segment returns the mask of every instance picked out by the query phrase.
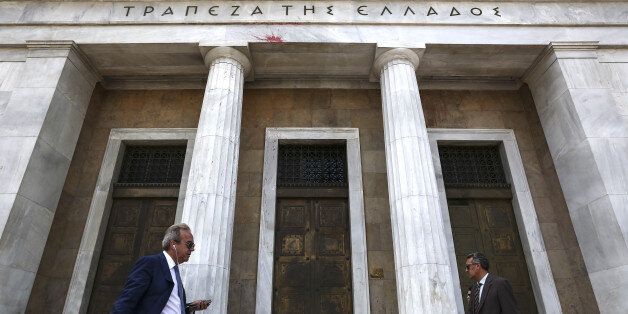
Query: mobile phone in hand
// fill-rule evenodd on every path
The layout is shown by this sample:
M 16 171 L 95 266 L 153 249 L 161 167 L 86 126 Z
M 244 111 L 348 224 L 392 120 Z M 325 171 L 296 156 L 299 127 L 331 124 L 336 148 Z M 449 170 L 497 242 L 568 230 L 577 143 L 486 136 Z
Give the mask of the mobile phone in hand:
M 186 310 L 190 311 L 194 311 L 198 310 L 197 305 L 193 304 L 195 302 L 189 302 L 191 303 L 186 303 Z M 207 300 L 200 300 L 202 301 L 206 303 L 207 303 L 207 305 L 211 304 L 212 301 L 209 299 L 205 299 Z

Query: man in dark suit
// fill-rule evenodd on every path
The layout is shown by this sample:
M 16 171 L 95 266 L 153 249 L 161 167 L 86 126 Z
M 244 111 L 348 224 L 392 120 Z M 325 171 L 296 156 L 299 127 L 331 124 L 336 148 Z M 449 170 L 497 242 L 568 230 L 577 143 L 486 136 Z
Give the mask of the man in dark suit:
M 167 313 L 180 314 L 192 311 L 205 309 L 209 306 L 210 300 L 198 300 L 191 303 L 189 307 L 186 307 L 186 300 L 178 265 L 187 261 L 194 250 L 193 236 L 189 227 L 185 224 L 177 224 L 168 228 L 162 242 L 163 252 L 155 255 L 145 256 L 139 259 L 133 267 L 129 275 L 123 290 L 113 306 L 112 313 Z
M 489 273 L 489 262 L 487 257 L 483 253 L 476 252 L 467 255 L 465 266 L 465 270 L 470 278 L 477 282 L 472 289 L 469 303 L 471 314 L 477 314 L 520 313 L 520 312 L 513 294 L 512 288 L 507 280 Z

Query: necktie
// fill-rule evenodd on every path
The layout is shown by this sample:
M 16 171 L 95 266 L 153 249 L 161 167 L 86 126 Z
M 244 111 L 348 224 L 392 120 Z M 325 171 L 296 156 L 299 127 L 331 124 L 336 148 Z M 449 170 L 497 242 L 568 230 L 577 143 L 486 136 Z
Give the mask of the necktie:
M 482 283 L 478 283 L 475 288 L 472 292 L 472 296 L 473 302 L 472 301 L 473 307 L 473 313 L 479 313 L 480 305 L 480 288 L 482 285 Z
M 180 274 L 178 267 L 176 264 L 173 268 L 174 270 L 177 282 L 177 286 L 178 290 L 177 292 L 180 299 L 180 303 L 181 311 L 182 314 L 186 313 L 185 310 L 185 304 L 183 288 L 182 282 Z

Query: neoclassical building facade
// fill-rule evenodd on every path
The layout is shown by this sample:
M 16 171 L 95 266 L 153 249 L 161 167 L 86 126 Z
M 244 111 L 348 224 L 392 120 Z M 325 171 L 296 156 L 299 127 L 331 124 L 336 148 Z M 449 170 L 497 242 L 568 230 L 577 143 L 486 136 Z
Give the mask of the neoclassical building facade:
M 465 254 L 482 250 L 491 260 L 491 272 L 507 278 L 524 313 L 623 313 L 628 302 L 628 3 L 608 1 L 196 1 L 158 0 L 141 2 L 97 1 L 0 1 L 0 313 L 108 313 L 135 259 L 159 252 L 164 229 L 177 222 L 188 223 L 194 235 L 195 252 L 181 268 L 188 299 L 212 299 L 209 313 L 465 313 L 468 280 L 464 268 Z

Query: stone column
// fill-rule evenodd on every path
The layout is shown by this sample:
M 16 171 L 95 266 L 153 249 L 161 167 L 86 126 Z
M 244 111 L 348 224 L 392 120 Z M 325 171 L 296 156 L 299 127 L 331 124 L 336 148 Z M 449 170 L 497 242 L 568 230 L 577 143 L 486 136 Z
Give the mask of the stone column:
M 218 47 L 208 51 L 204 57 L 206 65 L 210 68 L 205 92 L 196 136 L 182 217 L 182 221 L 189 224 L 195 237 L 196 249 L 189 262 L 183 265 L 182 272 L 188 300 L 213 299 L 209 309 L 209 313 L 226 313 L 227 309 L 235 199 L 242 109 L 243 82 L 251 67 L 249 60 L 244 54 L 233 48 L 227 47 Z
M 580 248 L 599 308 L 602 313 L 623 313 L 628 307 L 628 104 L 628 63 L 619 50 L 612 50 L 603 63 L 598 59 L 598 48 L 596 42 L 571 42 L 567 43 L 552 43 L 525 78 L 532 92 L 540 120 L 567 205 Z
M 74 151 L 93 89 L 99 77 L 72 41 L 27 42 L 27 48 L 23 52 L 23 59 L 15 55 L 9 67 L 9 75 L 0 79 L 3 88 L 0 93 L 4 100 L 0 107 L 0 313 L 24 312 L 27 304 Z M 0 61 L 0 69 L 7 64 Z
M 451 271 L 434 170 L 415 71 L 419 63 L 419 57 L 412 49 L 398 48 L 383 53 L 376 59 L 374 67 L 380 77 L 381 90 L 382 94 L 386 160 L 393 239 L 399 313 L 454 313 L 456 309 Z

